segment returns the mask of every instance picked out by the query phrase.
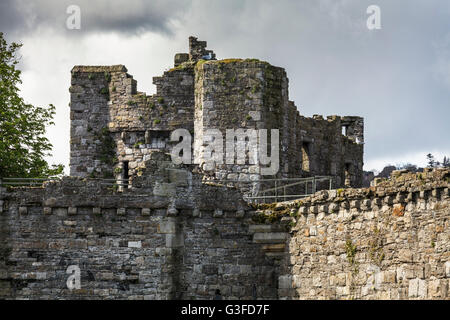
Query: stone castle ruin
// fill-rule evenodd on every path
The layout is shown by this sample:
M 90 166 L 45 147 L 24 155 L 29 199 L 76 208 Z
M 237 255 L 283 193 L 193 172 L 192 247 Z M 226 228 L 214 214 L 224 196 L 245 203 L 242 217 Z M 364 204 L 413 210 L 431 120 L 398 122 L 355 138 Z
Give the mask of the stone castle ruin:
M 356 117 L 302 118 L 288 97 L 288 81 L 283 69 L 252 59 L 215 60 L 215 53 L 206 49 L 206 43 L 190 37 L 190 53 L 175 55 L 175 67 L 155 79 L 157 91 L 152 97 L 136 91 L 136 83 L 123 66 L 97 67 L 77 66 L 72 69 L 71 102 L 71 137 L 70 176 L 31 184 L 0 178 L 0 299 L 211 299 L 218 288 L 225 299 L 450 299 L 450 195 L 449 191 L 450 169 L 425 169 L 423 173 L 394 171 L 390 179 L 368 188 L 360 188 L 363 159 L 363 119 Z M 280 151 L 280 169 L 273 177 L 283 179 L 324 175 L 333 177 L 335 189 L 318 191 L 300 199 L 269 203 L 251 203 L 243 199 L 244 190 L 222 180 L 260 181 L 264 167 L 261 163 L 219 163 L 212 169 L 205 170 L 202 160 L 207 149 L 203 136 L 210 128 L 224 132 L 236 128 L 264 130 L 279 129 Z M 194 164 L 175 163 L 169 153 L 176 141 L 171 141 L 172 130 L 183 129 L 192 134 Z
M 87 66 L 75 66 L 72 70 L 71 91 L 71 131 L 70 176 L 112 178 L 133 182 L 133 178 L 142 174 L 153 151 L 169 152 L 175 143 L 169 138 L 175 129 L 185 129 L 191 133 L 193 146 L 192 163 L 196 163 L 205 176 L 220 180 L 256 181 L 263 178 L 297 178 L 317 176 L 332 176 L 335 187 L 348 186 L 358 187 L 362 184 L 363 152 L 363 118 L 330 116 L 326 119 L 318 115 L 308 118 L 301 116 L 288 94 L 288 81 L 285 70 L 255 59 L 233 59 L 217 60 L 212 50 L 206 50 L 206 42 L 189 37 L 189 53 L 176 53 L 174 67 L 159 77 L 154 77 L 153 82 L 156 86 L 156 94 L 149 96 L 137 90 L 137 83 L 123 65 L 103 67 Z M 216 162 L 213 170 L 205 170 L 203 159 L 206 131 L 218 130 L 224 134 L 229 130 L 279 130 L 279 164 L 274 174 L 264 177 L 264 165 L 252 159 L 250 144 L 247 140 L 248 154 L 245 163 L 238 163 L 236 155 L 229 161 Z

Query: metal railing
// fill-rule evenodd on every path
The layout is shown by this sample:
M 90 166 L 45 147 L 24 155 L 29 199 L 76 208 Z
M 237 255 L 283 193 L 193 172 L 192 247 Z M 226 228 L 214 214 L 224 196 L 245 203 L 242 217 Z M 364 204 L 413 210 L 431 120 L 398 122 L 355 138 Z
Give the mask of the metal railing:
M 299 199 L 312 195 L 317 191 L 326 189 L 331 190 L 333 186 L 333 177 L 329 176 L 315 176 L 307 178 L 287 178 L 269 179 L 247 180 L 205 180 L 204 183 L 219 186 L 235 187 L 242 191 L 244 200 L 255 203 L 262 203 L 283 201 Z M 0 187 L 43 187 L 45 182 L 62 180 L 60 177 L 51 177 L 47 178 L 0 178 Z M 120 192 L 132 186 L 130 179 L 102 179 L 88 178 L 88 180 L 94 180 L 98 181 L 100 185 L 115 188 Z
M 329 176 L 313 176 L 315 177 L 301 178 L 289 178 L 267 179 L 262 179 L 245 181 L 241 180 L 208 180 L 204 182 L 216 185 L 233 186 L 244 192 L 244 200 L 250 202 L 264 202 L 262 203 L 283 201 L 299 199 L 309 196 L 320 190 L 331 190 L 333 187 L 333 177 Z
M 49 177 L 47 178 L 0 178 L 0 186 L 3 187 L 43 187 L 44 182 L 53 181 L 57 181 L 61 179 L 58 177 Z
M 3 187 L 43 187 L 45 182 L 56 181 L 62 180 L 60 177 L 49 177 L 47 178 L 0 178 L 0 186 Z M 131 185 L 128 179 L 127 180 L 121 179 L 103 179 L 87 178 L 90 180 L 96 180 L 101 184 L 99 185 L 108 186 L 127 187 Z

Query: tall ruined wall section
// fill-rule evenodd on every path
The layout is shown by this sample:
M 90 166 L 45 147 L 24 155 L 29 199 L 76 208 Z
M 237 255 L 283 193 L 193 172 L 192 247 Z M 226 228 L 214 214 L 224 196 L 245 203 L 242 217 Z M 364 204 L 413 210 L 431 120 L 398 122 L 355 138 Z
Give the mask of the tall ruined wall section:
M 308 198 L 287 203 L 281 203 L 263 207 L 260 220 L 276 220 L 281 218 L 282 222 L 291 226 L 291 232 L 285 234 L 286 239 L 283 264 L 279 271 L 278 298 L 283 299 L 450 299 L 450 235 L 449 231 L 450 203 L 450 170 L 439 169 L 418 174 L 399 171 L 393 173 L 392 179 L 367 189 L 341 189 L 329 191 L 321 191 Z M 279 223 L 269 224 L 275 226 Z
M 349 186 L 356 187 L 361 187 L 363 170 L 363 145 L 364 141 L 363 132 L 363 119 L 359 117 L 351 117 L 329 116 L 325 119 L 319 115 L 315 115 L 311 118 L 300 116 L 296 117 L 298 129 L 296 133 L 297 140 L 295 144 L 295 154 L 290 155 L 289 160 L 300 163 L 303 176 L 327 175 L 335 177 L 335 187 Z
M 175 167 L 168 158 L 160 153 L 152 153 L 152 159 L 147 161 L 146 168 L 151 171 L 136 179 L 134 188 L 116 192 L 114 187 L 105 185 L 94 180 L 69 177 L 57 182 L 49 182 L 42 188 L 1 188 L 0 193 L 0 299 L 211 299 L 215 289 L 220 289 L 225 298 L 276 298 L 277 277 L 273 259 L 267 256 L 263 249 L 265 241 L 253 241 L 253 231 L 249 229 L 252 213 L 236 190 L 200 184 L 201 177 L 192 174 L 190 168 Z M 81 271 L 81 289 L 69 290 L 66 285 L 68 266 L 77 265 Z
M 279 129 L 279 169 L 275 175 L 265 173 L 265 177 L 292 178 L 326 175 L 334 176 L 335 187 L 346 186 L 359 187 L 362 180 L 363 152 L 363 118 L 330 116 L 325 121 L 320 115 L 310 118 L 302 117 L 288 95 L 288 80 L 285 70 L 256 59 L 235 59 L 215 60 L 215 54 L 210 50 L 206 50 L 206 42 L 189 38 L 190 52 L 175 54 L 175 66 L 160 77 L 154 77 L 153 82 L 156 86 L 156 94 L 149 96 L 137 90 L 137 83 L 124 66 L 77 66 L 72 69 L 71 98 L 71 146 L 70 175 L 83 177 L 127 179 L 141 174 L 145 169 L 145 162 L 154 150 L 170 152 L 173 143 L 169 140 L 172 130 L 180 128 L 187 129 L 194 137 L 194 161 L 202 167 L 204 150 L 207 143 L 203 141 L 207 129 L 218 130 L 223 136 L 223 152 L 226 148 L 225 137 L 228 130 L 244 130 L 255 129 L 268 131 L 268 150 L 270 150 L 270 129 Z M 207 176 L 222 179 L 247 181 L 261 178 L 261 157 L 255 144 L 246 146 L 255 152 L 247 152 L 245 164 L 237 163 L 237 156 L 230 160 L 222 157 L 213 170 L 203 170 Z M 262 187 L 255 184 L 252 188 Z
M 268 129 L 268 142 L 270 143 L 270 129 L 282 129 L 282 125 L 284 108 L 282 103 L 287 103 L 287 87 L 284 69 L 270 66 L 269 64 L 258 60 L 226 59 L 217 61 L 200 61 L 196 68 L 195 103 L 195 118 L 194 122 L 195 132 L 194 152 L 197 163 L 201 164 L 204 147 L 203 142 L 207 130 L 217 130 L 223 135 L 223 150 L 226 151 L 226 137 L 229 131 L 244 130 L 243 133 L 249 134 L 246 145 L 246 164 L 238 164 L 238 150 L 233 148 L 235 155 L 227 165 L 226 154 L 215 167 L 212 175 L 219 179 L 223 179 L 247 181 L 254 180 L 261 178 L 261 166 L 257 148 L 257 144 L 251 144 L 250 139 L 251 135 L 248 130 L 253 130 Z
M 125 161 L 129 169 L 128 175 L 134 175 L 143 170 L 144 161 L 149 159 L 152 150 L 170 150 L 169 136 L 172 129 L 183 128 L 193 132 L 194 95 L 193 90 L 194 78 L 193 65 L 186 64 L 181 68 L 175 68 L 166 72 L 163 76 L 153 78 L 157 88 L 156 95 L 149 96 L 141 92 L 137 92 L 137 83 L 128 73 L 124 66 L 99 67 L 95 66 L 77 66 L 72 69 L 71 104 L 71 155 L 70 172 L 71 176 L 110 178 L 124 178 L 123 171 Z
M 195 112 L 194 121 L 195 135 L 194 151 L 196 155 L 197 163 L 201 164 L 204 136 L 207 129 L 218 129 L 223 135 L 223 146 L 225 151 L 225 134 L 227 130 L 247 129 L 278 129 L 280 138 L 279 151 L 279 170 L 275 177 L 285 178 L 327 175 L 335 177 L 335 186 L 348 186 L 359 187 L 362 181 L 363 163 L 363 119 L 359 117 L 345 117 L 331 116 L 324 120 L 321 115 L 310 118 L 302 117 L 293 102 L 289 101 L 288 92 L 288 79 L 284 70 L 259 60 L 226 59 L 217 61 L 200 61 L 196 67 L 195 90 Z M 261 168 L 256 158 L 256 165 L 226 165 L 224 160 L 224 165 L 217 165 L 213 174 L 219 179 L 239 180 L 246 181 L 261 178 Z

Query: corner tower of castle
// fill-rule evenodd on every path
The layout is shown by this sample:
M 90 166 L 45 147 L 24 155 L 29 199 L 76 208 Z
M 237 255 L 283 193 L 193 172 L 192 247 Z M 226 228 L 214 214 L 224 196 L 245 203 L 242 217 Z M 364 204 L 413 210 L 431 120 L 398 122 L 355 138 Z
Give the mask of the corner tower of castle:
M 279 171 L 271 177 L 279 178 L 304 177 L 319 175 L 333 176 L 337 187 L 345 185 L 359 187 L 362 181 L 363 153 L 363 118 L 330 116 L 325 119 L 318 114 L 310 118 L 301 116 L 293 101 L 289 101 L 288 80 L 284 69 L 256 59 L 232 59 L 216 60 L 215 52 L 206 49 L 208 44 L 193 37 L 189 37 L 189 53 L 176 53 L 174 60 L 174 67 L 159 77 L 154 77 L 153 82 L 156 86 L 156 92 L 153 96 L 137 91 L 137 84 L 124 66 L 76 66 L 72 69 L 71 94 L 71 137 L 70 174 L 74 176 L 125 179 L 142 174 L 149 159 L 154 151 L 170 152 L 173 144 L 170 140 L 170 133 L 176 129 L 187 129 L 193 136 L 193 162 L 202 167 L 205 132 L 212 128 L 224 133 L 230 129 L 279 129 Z M 258 163 L 251 163 L 248 155 L 246 164 L 217 163 L 214 170 L 206 173 L 214 178 L 247 181 L 262 178 L 261 167 Z

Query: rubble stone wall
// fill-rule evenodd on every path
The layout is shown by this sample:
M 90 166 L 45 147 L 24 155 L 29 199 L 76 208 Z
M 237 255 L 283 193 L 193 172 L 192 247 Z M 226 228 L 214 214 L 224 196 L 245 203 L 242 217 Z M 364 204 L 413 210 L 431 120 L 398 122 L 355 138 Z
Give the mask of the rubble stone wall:
M 260 298 L 276 298 L 277 275 L 273 260 L 262 251 L 263 243 L 253 241 L 253 234 L 249 228 L 252 213 L 236 190 L 201 184 L 201 176 L 193 175 L 190 170 L 174 167 L 168 158 L 160 154 L 147 162 L 147 170 L 154 170 L 152 176 L 143 175 L 138 187 L 117 192 L 115 188 L 97 180 L 68 177 L 60 181 L 49 182 L 42 188 L 17 187 L 0 189 L 0 299 L 212 299 L 215 289 L 220 289 L 225 298 L 243 299 Z M 76 265 L 81 271 L 81 288 L 71 290 L 67 287 L 68 267 Z
M 202 182 L 202 176 L 192 173 L 192 168 L 173 165 L 166 155 L 159 153 L 147 161 L 146 169 L 154 173 L 137 178 L 136 185 L 121 192 L 96 180 L 71 177 L 47 183 L 41 188 L 20 187 L 0 189 L 0 299 L 211 299 L 215 290 L 219 288 L 226 299 L 449 299 L 450 264 L 449 205 L 449 170 L 426 171 L 420 175 L 404 172 L 394 172 L 394 177 L 371 188 L 320 191 L 308 198 L 288 202 L 248 206 L 237 189 Z M 81 288 L 70 290 L 67 286 L 69 266 L 78 266 L 81 273 Z
M 291 230 L 286 242 L 284 261 L 280 270 L 278 295 L 280 299 L 450 299 L 450 236 L 449 219 L 450 215 L 449 170 L 439 169 L 434 171 L 428 170 L 420 174 L 398 171 L 394 172 L 392 179 L 366 189 L 341 189 L 329 191 L 321 191 L 306 199 L 287 203 L 279 203 L 263 210 L 265 216 L 281 215 L 284 222 L 290 224 Z

